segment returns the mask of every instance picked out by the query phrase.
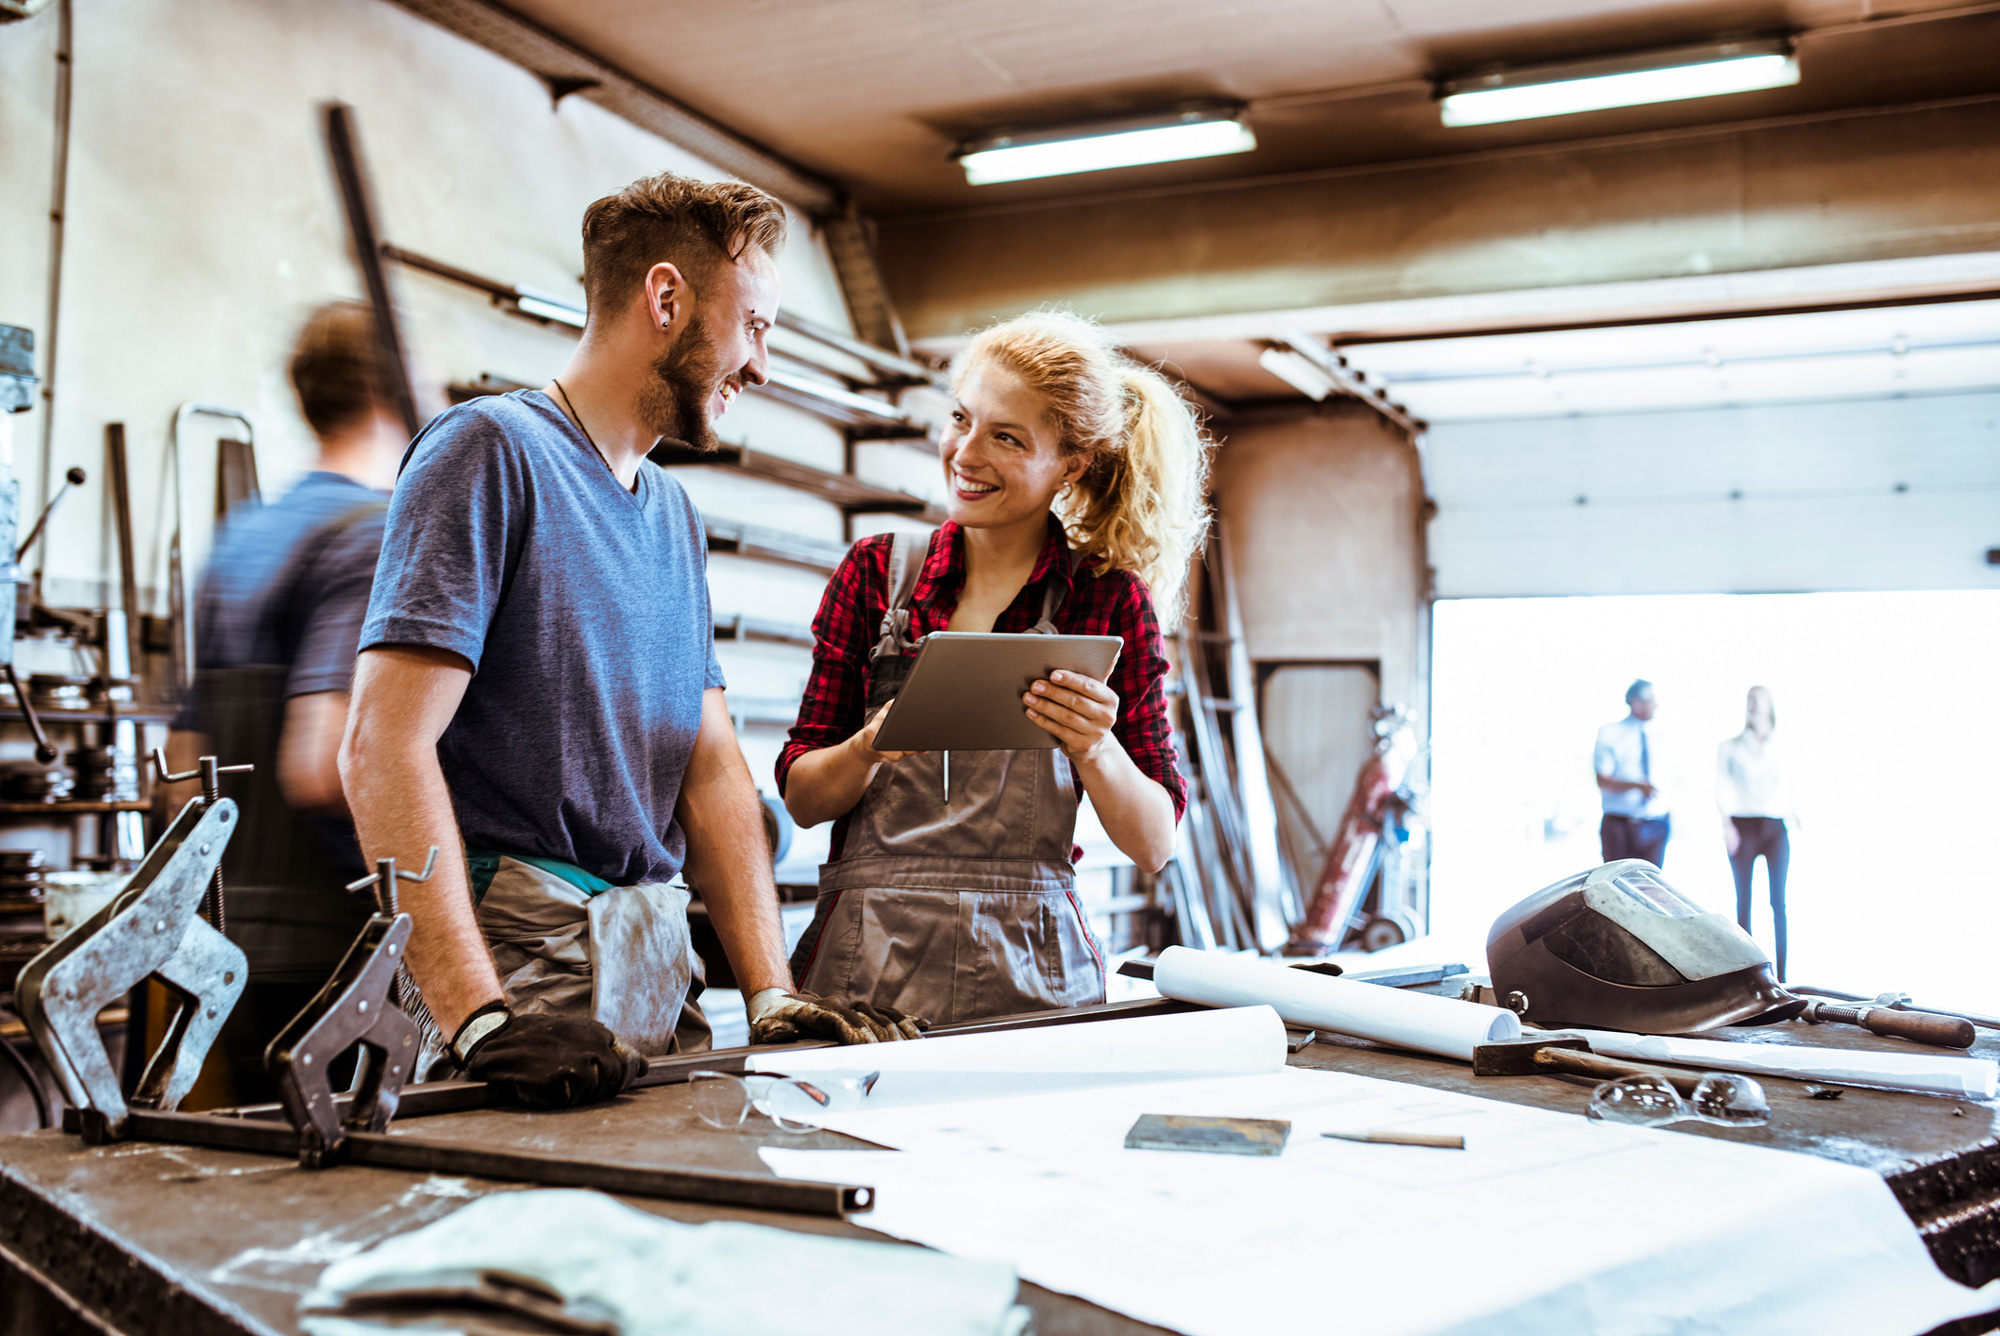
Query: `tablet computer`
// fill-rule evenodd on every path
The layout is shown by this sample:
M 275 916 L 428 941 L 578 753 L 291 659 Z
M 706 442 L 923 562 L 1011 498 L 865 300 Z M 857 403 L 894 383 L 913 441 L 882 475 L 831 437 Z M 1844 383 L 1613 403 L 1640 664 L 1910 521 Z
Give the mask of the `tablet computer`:
M 936 632 L 924 638 L 917 658 L 877 734 L 875 748 L 886 751 L 1053 749 L 1058 741 L 1027 717 L 1022 699 L 1034 682 L 1058 670 L 1072 671 L 1102 681 L 1109 677 L 1123 645 L 1118 636 Z

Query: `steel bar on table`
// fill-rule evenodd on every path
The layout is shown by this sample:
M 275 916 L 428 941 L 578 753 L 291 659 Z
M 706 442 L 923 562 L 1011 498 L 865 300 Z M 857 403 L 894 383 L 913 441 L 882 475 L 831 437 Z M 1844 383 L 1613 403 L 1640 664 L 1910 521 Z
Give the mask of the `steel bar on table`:
M 1468 973 L 1467 967 L 1461 963 L 1386 968 L 1382 970 L 1350 972 L 1328 962 L 1316 964 L 1301 963 L 1287 967 L 1305 972 L 1344 978 L 1351 982 L 1367 983 L 1394 988 L 1418 987 L 1433 984 Z M 1147 980 L 1154 979 L 1155 962 L 1151 960 L 1130 959 L 1122 961 L 1117 972 L 1124 976 Z
M 1013 1031 L 1104 1020 L 1173 1014 L 1203 1009 L 1196 1004 L 1165 998 L 1143 998 L 1089 1007 L 1046 1010 L 936 1027 L 928 1035 L 935 1038 Z M 640 1088 L 686 1083 L 694 1071 L 744 1072 L 749 1056 L 837 1047 L 832 1042 L 815 1040 L 786 1045 L 751 1046 L 653 1058 L 633 1086 Z M 462 1080 L 425 1082 L 404 1087 L 396 1113 L 399 1123 L 410 1118 L 490 1107 L 494 1101 L 485 1081 Z M 266 1103 L 216 1111 L 204 1116 L 234 1120 L 282 1121 L 286 1116 L 280 1103 Z M 339 1110 L 344 1116 L 350 1098 L 344 1094 L 335 1097 Z
M 865 1186 L 799 1181 L 756 1175 L 614 1163 L 382 1133 L 351 1132 L 340 1142 L 337 1163 L 561 1187 L 593 1188 L 617 1194 L 839 1218 L 873 1209 L 873 1189 Z M 264 1120 L 133 1110 L 128 1122 L 128 1138 L 291 1158 L 299 1154 L 299 1135 L 287 1124 Z

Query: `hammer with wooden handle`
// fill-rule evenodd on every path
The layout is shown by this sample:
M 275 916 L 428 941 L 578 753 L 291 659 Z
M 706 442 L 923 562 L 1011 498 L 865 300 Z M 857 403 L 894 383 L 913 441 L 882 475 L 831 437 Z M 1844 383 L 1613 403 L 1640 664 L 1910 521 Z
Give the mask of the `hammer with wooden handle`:
M 1604 1081 L 1639 1075 L 1656 1076 L 1668 1082 L 1685 1098 L 1692 1097 L 1695 1087 L 1712 1073 L 1677 1071 L 1600 1056 L 1591 1051 L 1587 1041 L 1582 1038 L 1550 1036 L 1476 1045 L 1473 1052 L 1474 1076 L 1573 1075 Z

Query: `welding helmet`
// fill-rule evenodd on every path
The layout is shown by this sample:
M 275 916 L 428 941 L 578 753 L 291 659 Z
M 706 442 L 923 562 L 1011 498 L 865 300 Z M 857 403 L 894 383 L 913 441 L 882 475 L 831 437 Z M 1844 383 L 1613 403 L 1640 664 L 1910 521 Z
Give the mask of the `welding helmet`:
M 1627 858 L 1552 884 L 1501 914 L 1489 934 L 1486 953 L 1496 999 L 1528 1021 L 1547 1027 L 1571 1026 L 1648 1033 L 1684 1033 L 1743 1023 L 1765 1023 L 1792 1018 L 1806 1005 L 1782 988 L 1764 951 L 1731 918 L 1705 912 L 1674 890 L 1650 861 Z

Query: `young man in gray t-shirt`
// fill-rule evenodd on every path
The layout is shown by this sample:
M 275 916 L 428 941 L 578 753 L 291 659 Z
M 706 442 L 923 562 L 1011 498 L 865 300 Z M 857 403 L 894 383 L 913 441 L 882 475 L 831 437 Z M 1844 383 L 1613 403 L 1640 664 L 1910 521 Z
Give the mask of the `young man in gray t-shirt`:
M 676 481 L 646 457 L 661 437 L 712 447 L 712 422 L 745 387 L 763 383 L 780 288 L 772 256 L 783 240 L 783 208 L 761 191 L 661 174 L 592 204 L 583 224 L 588 323 L 576 352 L 547 389 L 470 402 L 440 416 L 413 442 L 395 493 L 360 653 L 340 767 L 365 853 L 419 868 L 432 845 L 440 850 L 433 880 L 399 892 L 415 923 L 407 964 L 460 1067 L 534 1105 L 570 1105 L 616 1094 L 636 1071 L 635 1055 L 706 1046 L 706 1028 L 692 1005 L 685 892 L 666 884 L 684 868 L 695 881 L 747 999 L 759 1040 L 817 1034 L 853 1043 L 915 1034 L 911 1022 L 794 993 L 784 956 L 759 800 L 734 734 L 713 649 L 701 521 Z

